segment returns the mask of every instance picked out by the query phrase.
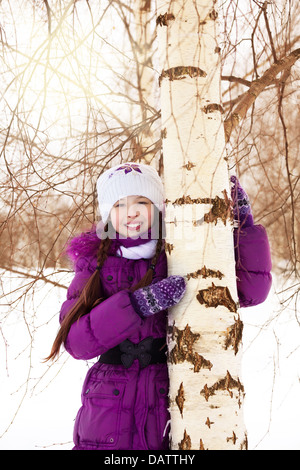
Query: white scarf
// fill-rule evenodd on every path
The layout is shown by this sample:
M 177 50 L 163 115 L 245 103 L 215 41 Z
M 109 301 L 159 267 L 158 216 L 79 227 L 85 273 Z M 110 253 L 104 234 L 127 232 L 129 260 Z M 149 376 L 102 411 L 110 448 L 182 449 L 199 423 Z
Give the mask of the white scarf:
M 120 246 L 116 252 L 117 256 L 122 256 L 129 259 L 135 259 L 135 260 L 143 258 L 145 259 L 149 259 L 153 257 L 156 251 L 157 239 L 153 239 L 146 243 L 139 245 L 127 248 L 123 246 Z

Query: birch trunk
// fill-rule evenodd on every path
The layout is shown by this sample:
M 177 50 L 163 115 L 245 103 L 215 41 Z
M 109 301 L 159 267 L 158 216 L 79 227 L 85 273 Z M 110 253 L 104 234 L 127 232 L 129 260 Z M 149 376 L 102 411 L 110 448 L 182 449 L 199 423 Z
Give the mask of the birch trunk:
M 182 301 L 169 312 L 168 330 L 171 430 L 170 437 L 171 449 L 192 450 L 237 450 L 246 448 L 247 442 L 243 419 L 243 400 L 244 392 L 240 377 L 242 323 L 239 318 L 233 240 L 233 228 L 229 197 L 230 192 L 220 91 L 221 76 L 220 69 L 220 54 L 217 31 L 217 5 L 215 0 L 185 0 L 167 1 L 157 0 L 157 29 L 161 71 L 160 82 L 163 137 L 164 177 L 167 202 L 166 207 L 166 244 L 168 257 L 169 275 L 180 274 L 187 277 L 187 291 Z

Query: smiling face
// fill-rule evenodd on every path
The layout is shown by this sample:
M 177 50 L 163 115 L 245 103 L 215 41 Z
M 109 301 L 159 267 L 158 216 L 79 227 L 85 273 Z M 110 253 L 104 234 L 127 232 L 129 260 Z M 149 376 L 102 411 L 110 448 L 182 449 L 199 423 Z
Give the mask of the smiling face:
M 128 196 L 117 201 L 114 205 L 110 213 L 111 222 L 115 230 L 121 235 L 132 238 L 137 237 L 148 230 L 152 226 L 154 218 L 154 205 L 148 198 L 141 196 Z

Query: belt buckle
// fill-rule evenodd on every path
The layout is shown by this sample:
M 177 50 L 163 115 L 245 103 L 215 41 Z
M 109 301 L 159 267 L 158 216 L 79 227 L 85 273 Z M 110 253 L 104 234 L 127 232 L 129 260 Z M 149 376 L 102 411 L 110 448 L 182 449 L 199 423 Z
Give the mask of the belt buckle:
M 121 343 L 120 343 L 119 347 L 121 352 L 121 361 L 124 367 L 127 368 L 131 367 L 135 359 L 138 359 L 141 368 L 144 368 L 150 364 L 152 356 L 151 351 L 153 340 L 152 336 L 146 338 L 137 344 L 134 343 L 127 339 Z

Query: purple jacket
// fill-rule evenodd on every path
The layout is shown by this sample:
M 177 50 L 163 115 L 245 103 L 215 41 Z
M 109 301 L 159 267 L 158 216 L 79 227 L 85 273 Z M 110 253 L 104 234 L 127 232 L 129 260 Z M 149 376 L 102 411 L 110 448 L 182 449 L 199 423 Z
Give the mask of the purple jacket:
M 77 414 L 74 429 L 74 449 L 79 450 L 168 450 L 167 423 L 169 419 L 168 408 L 168 376 L 166 364 L 151 364 L 145 368 L 141 369 L 136 359 L 130 368 L 125 368 L 121 365 L 112 365 L 95 363 L 88 372 L 82 390 L 82 405 Z M 150 259 L 131 260 L 115 256 L 108 256 L 100 273 L 106 299 L 78 321 L 72 325 L 64 348 L 76 359 L 90 360 L 97 357 L 127 339 L 137 344 L 146 337 L 161 338 L 166 337 L 166 310 L 142 320 L 131 305 L 128 289 L 142 278 L 150 265 Z M 266 233 L 262 226 L 246 227 L 240 234 L 235 233 L 238 290 L 242 306 L 255 305 L 264 301 L 271 286 L 271 266 L 269 245 Z M 96 268 L 96 255 L 100 240 L 94 232 L 90 232 L 72 240 L 69 255 L 74 262 L 75 276 L 67 290 L 67 300 L 61 305 L 60 322 L 76 301 L 84 285 Z M 167 258 L 163 249 L 155 269 L 153 283 L 167 277 Z

